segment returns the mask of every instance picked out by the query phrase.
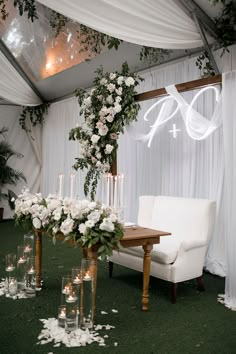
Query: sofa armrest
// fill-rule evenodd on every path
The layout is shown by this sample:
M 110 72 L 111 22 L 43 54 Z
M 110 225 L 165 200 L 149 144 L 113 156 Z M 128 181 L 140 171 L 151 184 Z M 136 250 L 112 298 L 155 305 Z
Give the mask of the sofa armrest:
M 186 240 L 181 243 L 181 247 L 183 251 L 187 251 L 191 249 L 202 247 L 207 245 L 209 243 L 205 240 Z

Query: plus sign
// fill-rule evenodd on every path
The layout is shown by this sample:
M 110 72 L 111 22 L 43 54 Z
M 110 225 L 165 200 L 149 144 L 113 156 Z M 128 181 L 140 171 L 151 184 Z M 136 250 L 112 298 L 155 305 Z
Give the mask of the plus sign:
M 173 129 L 168 131 L 171 133 L 173 133 L 173 138 L 176 138 L 177 136 L 177 132 L 182 131 L 180 129 L 176 129 L 176 124 L 173 124 Z

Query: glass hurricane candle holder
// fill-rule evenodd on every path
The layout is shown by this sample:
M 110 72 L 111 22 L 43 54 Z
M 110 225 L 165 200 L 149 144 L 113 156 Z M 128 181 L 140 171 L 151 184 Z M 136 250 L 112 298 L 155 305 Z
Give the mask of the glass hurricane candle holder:
M 21 291 L 25 289 L 25 285 L 26 279 L 25 274 L 26 276 L 26 266 L 27 260 L 26 255 L 24 251 L 25 247 L 24 245 L 21 245 L 17 247 L 17 272 L 18 290 L 20 290 Z
M 93 326 L 93 320 L 94 318 L 93 309 L 94 294 L 93 277 L 95 264 L 93 259 L 82 259 L 81 266 L 82 268 L 83 282 L 81 286 L 81 294 L 80 315 L 81 327 L 84 328 L 92 328 Z
M 29 257 L 33 256 L 34 252 L 34 235 L 32 234 L 25 234 L 24 237 L 24 247 L 25 245 L 24 253 L 25 253 L 27 257 Z
M 77 284 L 77 285 L 82 283 L 82 270 L 79 268 L 72 268 L 72 278 L 73 284 Z
M 11 273 L 15 270 L 16 266 L 16 254 L 10 253 L 5 256 L 5 266 L 6 266 L 5 268 L 6 272 Z
M 65 328 L 66 324 L 66 306 L 64 305 L 62 305 L 58 307 L 58 326 L 64 328 Z
M 65 299 L 66 303 L 74 303 L 78 301 L 79 297 L 79 286 L 77 285 L 72 285 L 70 291 L 68 295 L 67 293 Z
M 17 283 L 17 279 L 15 277 L 11 277 L 9 278 L 8 291 L 10 296 L 14 296 L 17 295 L 17 290 L 18 288 Z
M 26 270 L 26 289 L 25 287 L 27 297 L 34 297 L 36 294 L 36 276 L 35 261 L 35 257 L 29 257 L 27 261 Z
M 70 304 L 66 306 L 66 327 L 65 327 L 67 332 L 70 332 L 76 330 L 78 325 L 78 309 L 77 305 L 72 305 Z

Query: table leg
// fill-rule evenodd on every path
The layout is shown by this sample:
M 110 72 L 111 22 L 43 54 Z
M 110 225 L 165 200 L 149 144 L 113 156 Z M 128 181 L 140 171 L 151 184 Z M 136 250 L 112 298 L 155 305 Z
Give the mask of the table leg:
M 87 252 L 88 257 L 92 259 L 93 259 L 94 263 L 93 276 L 93 291 L 92 306 L 92 310 L 93 322 L 95 322 L 96 314 L 96 299 L 97 281 L 97 249 L 95 249 L 89 248 Z
M 41 288 L 41 274 L 42 256 L 42 233 L 40 230 L 36 230 L 35 232 L 36 236 L 36 288 Z
M 147 311 L 148 310 L 149 298 L 149 285 L 150 273 L 151 255 L 151 251 L 153 247 L 153 245 L 143 245 L 144 254 L 143 263 L 143 284 L 142 303 L 142 309 L 143 311 Z

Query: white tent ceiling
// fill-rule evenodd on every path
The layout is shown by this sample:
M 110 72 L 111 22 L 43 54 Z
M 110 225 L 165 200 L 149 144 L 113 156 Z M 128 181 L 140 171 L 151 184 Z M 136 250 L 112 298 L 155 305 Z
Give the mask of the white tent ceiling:
M 44 47 L 45 35 L 49 30 L 49 25 L 47 15 L 47 9 L 41 6 L 42 10 L 40 16 L 41 26 L 37 28 L 37 20 L 33 24 L 25 18 L 17 15 L 16 11 L 12 6 L 8 22 L 0 24 L 0 33 L 2 39 L 12 52 L 15 57 L 21 56 L 21 65 L 24 69 L 27 68 L 26 73 L 44 100 L 48 101 L 56 99 L 72 93 L 76 87 L 91 87 L 94 76 L 94 72 L 98 67 L 102 65 L 106 71 L 118 70 L 123 62 L 127 61 L 132 71 L 139 71 L 150 66 L 147 62 L 140 61 L 139 54 L 141 46 L 129 43 L 124 43 L 119 47 L 118 51 L 114 50 L 106 51 L 95 57 L 89 62 L 84 61 L 78 64 L 74 59 L 74 53 L 70 53 L 70 59 L 73 55 L 73 60 L 68 61 L 67 69 L 42 79 L 42 67 L 43 63 L 42 58 Z M 213 6 L 209 1 L 201 0 L 195 0 L 195 3 L 212 19 L 217 16 L 220 6 Z M 184 56 L 188 56 L 201 50 L 203 48 L 197 48 L 185 50 L 175 50 L 167 60 L 175 59 Z M 65 38 L 61 40 L 58 46 L 62 48 L 65 53 L 65 47 L 63 47 L 67 41 L 68 32 L 63 34 Z M 183 8 L 183 3 L 192 5 L 193 1 L 187 0 L 186 1 L 178 0 Z M 31 34 L 36 34 L 34 39 Z M 190 11 L 184 7 L 185 11 Z M 13 30 L 18 29 L 18 32 Z

